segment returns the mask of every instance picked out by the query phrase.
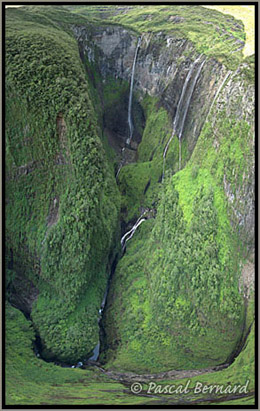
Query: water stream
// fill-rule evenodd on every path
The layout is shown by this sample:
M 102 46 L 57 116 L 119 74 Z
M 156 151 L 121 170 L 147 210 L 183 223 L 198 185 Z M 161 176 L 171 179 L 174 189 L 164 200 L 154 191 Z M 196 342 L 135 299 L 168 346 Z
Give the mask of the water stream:
M 205 122 L 207 121 L 213 107 L 219 95 L 219 94 L 223 87 L 227 79 L 228 79 L 232 72 L 230 71 L 229 70 L 226 74 L 226 75 L 224 79 L 220 85 L 220 86 L 217 91 L 211 105 L 205 121 Z
M 121 239 L 121 243 L 122 251 L 124 252 L 126 246 L 126 242 L 130 240 L 133 236 L 136 230 L 146 218 L 144 217 L 148 210 L 145 210 L 137 220 L 136 222 L 130 230 L 123 235 Z M 112 267 L 111 272 L 104 295 L 99 312 L 98 322 L 99 326 L 101 321 L 103 312 L 106 304 L 111 279 L 116 267 L 116 262 Z M 98 359 L 100 352 L 100 338 L 99 340 L 93 351 L 93 355 L 87 360 L 89 361 L 98 361 Z
M 201 54 L 193 63 L 185 79 L 184 85 L 181 94 L 177 107 L 173 123 L 172 132 L 171 136 L 166 145 L 163 155 L 163 174 L 162 178 L 164 178 L 165 172 L 165 167 L 166 157 L 170 143 L 176 134 L 179 140 L 179 170 L 181 167 L 181 140 L 185 121 L 188 111 L 193 93 L 198 79 L 206 60 L 204 60 L 200 63 L 202 56 Z M 191 76 L 195 71 L 194 77 Z
M 130 240 L 133 236 L 136 230 L 141 223 L 147 219 L 143 217 L 147 212 L 147 210 L 143 212 L 134 225 L 127 233 L 125 233 L 121 239 L 121 244 L 123 252 L 126 246 L 126 242 Z
M 132 114 L 131 115 L 132 109 L 132 99 L 133 89 L 134 79 L 135 69 L 138 51 L 140 47 L 141 43 L 141 37 L 139 37 L 138 40 L 135 52 L 135 54 L 132 69 L 131 79 L 130 88 L 129 100 L 128 107 L 128 117 L 129 133 L 129 137 L 127 140 L 127 144 L 129 145 L 131 141 L 133 135 L 133 131 Z

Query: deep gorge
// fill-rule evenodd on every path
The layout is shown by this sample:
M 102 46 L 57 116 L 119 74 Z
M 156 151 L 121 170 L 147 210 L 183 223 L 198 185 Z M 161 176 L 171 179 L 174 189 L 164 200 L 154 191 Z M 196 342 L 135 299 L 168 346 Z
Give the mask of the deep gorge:
M 215 52 L 186 35 L 187 9 L 175 7 L 175 14 L 167 14 L 167 20 L 175 28 L 153 27 L 153 15 L 140 14 L 140 21 L 146 21 L 142 30 L 130 20 L 134 9 L 126 6 L 122 19 L 112 6 L 104 12 L 93 6 L 93 20 L 63 8 L 42 6 L 39 13 L 25 6 L 23 10 L 9 10 L 6 64 L 6 289 L 8 301 L 28 316 L 41 342 L 41 356 L 46 360 L 69 365 L 96 360 L 92 350 L 101 342 L 98 360 L 105 370 L 117 373 L 156 374 L 173 370 L 198 370 L 217 367 L 230 362 L 235 370 L 243 353 L 241 341 L 249 340 L 252 347 L 254 292 L 254 101 L 253 58 L 242 59 L 241 44 L 244 28 L 233 18 L 220 16 L 200 7 L 203 24 L 211 27 L 215 40 L 228 47 L 227 58 L 221 49 Z M 12 19 L 19 22 L 17 31 L 12 30 Z M 231 30 L 234 39 L 225 34 Z M 46 15 L 54 24 L 45 22 Z M 104 21 L 101 13 L 108 13 Z

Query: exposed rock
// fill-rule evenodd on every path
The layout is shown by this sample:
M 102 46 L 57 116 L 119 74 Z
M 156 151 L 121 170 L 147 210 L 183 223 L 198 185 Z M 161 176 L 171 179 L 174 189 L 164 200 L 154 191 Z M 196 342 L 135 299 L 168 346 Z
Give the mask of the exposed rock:
M 255 286 L 255 266 L 252 262 L 248 261 L 243 265 L 242 270 L 242 272 L 239 287 L 239 292 L 243 294 L 244 298 L 248 299 L 254 290 Z
M 16 272 L 15 277 L 11 284 L 9 300 L 12 305 L 16 308 L 20 309 L 25 315 L 29 316 L 31 312 L 33 304 L 36 300 L 38 295 L 38 290 L 32 282 L 21 272 Z
M 195 376 L 206 374 L 213 372 L 219 371 L 228 367 L 229 364 L 224 364 L 222 365 L 194 370 L 175 370 L 167 371 L 159 373 L 151 374 L 138 374 L 131 372 L 121 372 L 106 370 L 98 366 L 98 368 L 111 378 L 121 381 L 132 381 L 145 382 L 153 380 L 161 380 L 165 379 L 178 380 L 184 378 L 191 378 Z
M 185 21 L 185 18 L 180 16 L 170 16 L 168 20 L 174 23 L 180 23 Z
M 250 127 L 249 134 L 251 136 L 247 144 L 247 153 L 245 163 L 246 164 L 241 181 L 237 173 L 242 171 L 233 169 L 232 176 L 232 180 L 237 182 L 234 186 L 224 173 L 223 186 L 229 205 L 231 224 L 238 229 L 240 237 L 243 242 L 246 246 L 248 253 L 254 253 L 254 237 L 255 215 L 255 177 L 254 154 L 255 149 L 254 144 L 254 106 L 255 102 L 254 97 L 254 85 L 246 83 L 242 70 L 245 64 L 242 64 L 233 74 L 226 83 L 216 102 L 213 118 L 213 124 L 218 115 L 221 110 L 225 109 L 227 118 L 237 119 L 237 121 L 245 119 Z M 217 147 L 219 143 L 217 141 L 217 133 L 213 142 L 213 146 Z
M 187 39 L 161 33 L 143 33 L 135 70 L 134 90 L 139 92 L 139 100 L 146 94 L 160 98 L 160 104 L 169 112 L 170 118 L 174 117 L 185 79 L 194 60 L 199 56 L 193 45 Z M 119 26 L 94 28 L 91 35 L 90 30 L 82 26 L 74 26 L 73 30 L 79 44 L 80 54 L 91 61 L 89 57 L 89 49 L 92 49 L 91 56 L 95 54 L 97 63 L 104 81 L 110 77 L 117 79 L 122 79 L 130 82 L 131 73 L 137 40 L 136 34 Z M 209 109 L 209 101 L 213 99 L 219 83 L 224 77 L 226 70 L 216 60 L 212 59 L 206 62 L 193 95 L 183 132 L 183 138 L 188 139 L 188 146 L 190 153 L 192 153 Z M 179 16 L 170 16 L 175 18 Z
M 185 39 L 161 33 L 143 33 L 136 63 L 134 89 L 139 92 L 139 100 L 146 94 L 159 98 L 161 104 L 168 112 L 173 120 L 181 94 L 186 76 L 198 54 L 194 48 L 193 44 Z M 136 34 L 119 26 L 95 28 L 92 33 L 84 27 L 74 26 L 73 30 L 82 50 L 87 50 L 84 55 L 91 61 L 94 52 L 104 81 L 111 76 L 117 78 L 130 81 L 131 72 L 137 40 Z M 189 153 L 192 153 L 215 96 L 227 74 L 227 69 L 214 59 L 208 59 L 205 63 L 194 90 L 185 122 L 182 137 L 187 143 Z M 237 188 L 236 193 L 231 192 L 231 186 L 225 176 L 223 184 L 233 215 L 232 220 L 234 225 L 238 225 L 242 235 L 249 248 L 254 236 L 254 170 L 253 165 L 245 177 L 241 186 Z M 252 127 L 253 134 L 254 108 L 254 92 L 252 87 L 245 87 L 241 75 L 242 65 L 227 81 L 215 105 L 215 114 L 225 108 L 228 116 L 233 116 L 239 120 L 244 118 Z M 176 16 L 170 16 L 171 22 L 180 22 L 180 18 Z M 215 138 L 212 145 L 217 148 L 219 143 Z M 234 38 L 235 42 L 243 46 L 243 41 Z M 236 104 L 240 97 L 242 104 Z M 231 35 L 224 31 L 223 35 Z
M 56 157 L 56 164 L 68 164 L 69 162 L 69 153 L 67 140 L 66 135 L 67 129 L 65 121 L 62 113 L 60 112 L 59 111 L 56 121 L 56 126 L 59 139 L 60 149 Z

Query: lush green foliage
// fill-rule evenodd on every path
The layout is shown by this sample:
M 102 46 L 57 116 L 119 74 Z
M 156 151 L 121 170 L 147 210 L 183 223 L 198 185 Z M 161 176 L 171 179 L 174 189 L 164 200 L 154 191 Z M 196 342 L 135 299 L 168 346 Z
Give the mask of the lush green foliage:
M 90 98 L 84 72 L 78 56 L 76 43 L 69 35 L 48 26 L 43 28 L 34 23 L 33 27 L 25 24 L 18 32 L 7 25 L 6 56 L 7 74 L 6 79 L 7 115 L 6 119 L 7 141 L 7 174 L 9 179 L 6 192 L 8 204 L 7 215 L 7 234 L 8 246 L 14 252 L 14 270 L 22 270 L 25 276 L 31 275 L 40 292 L 32 317 L 48 349 L 57 356 L 73 361 L 91 351 L 98 339 L 97 313 L 106 286 L 108 255 L 113 243 L 120 200 L 111 169 L 108 165 L 98 134 L 97 122 Z M 57 130 L 59 121 L 63 121 L 63 131 Z
M 62 368 L 51 363 L 47 363 L 35 356 L 32 350 L 32 340 L 34 333 L 30 324 L 19 311 L 7 305 L 6 310 L 6 377 L 6 404 L 11 405 L 52 405 L 77 404 L 82 405 L 99 404 L 116 405 L 153 404 L 154 398 L 145 396 L 135 396 L 122 384 L 112 380 L 100 371 L 91 366 L 87 370 Z M 252 328 L 246 347 L 232 365 L 227 369 L 220 372 L 191 378 L 191 387 L 195 385 L 197 381 L 209 384 L 245 383 L 246 379 L 250 379 L 249 392 L 254 390 L 254 359 L 253 355 L 254 349 L 254 329 Z M 179 400 L 178 396 L 169 398 L 162 395 L 160 404 L 165 404 L 169 399 L 174 402 Z M 160 383 L 181 384 L 186 384 L 186 379 L 177 381 L 160 381 Z M 244 404 L 244 400 L 240 399 L 233 403 Z M 158 404 L 157 398 L 154 404 Z
M 109 378 L 101 372 L 92 367 L 85 370 L 78 369 L 62 368 L 51 363 L 48 363 L 36 357 L 32 349 L 32 341 L 34 334 L 30 321 L 26 320 L 22 313 L 8 305 L 6 309 L 6 401 L 7 405 L 31 405 L 36 404 L 40 405 L 57 404 L 95 404 L 99 403 L 108 404 L 112 404 L 116 403 L 121 404 L 141 404 L 144 399 L 137 397 L 133 397 L 130 393 L 125 393 L 124 386 Z
M 112 331 L 109 340 L 112 348 L 107 354 L 109 367 L 146 371 L 159 369 L 202 367 L 225 361 L 240 339 L 245 318 L 243 298 L 239 292 L 240 264 L 249 253 L 252 245 L 243 235 L 234 216 L 234 207 L 241 207 L 241 190 L 251 186 L 251 167 L 253 163 L 253 129 L 248 120 L 236 118 L 224 110 L 222 105 L 220 110 L 212 113 L 204 127 L 192 156 L 185 168 L 171 177 L 178 166 L 178 142 L 174 139 L 167 154 L 166 177 L 162 185 L 156 185 L 158 203 L 156 221 L 143 223 L 133 239 L 116 270 L 110 307 L 106 317 L 107 329 Z M 137 211 L 136 201 L 144 201 L 141 193 L 143 184 L 141 171 L 153 152 L 158 154 L 157 164 L 163 165 L 159 161 L 164 145 L 159 146 L 167 132 L 167 128 L 160 128 L 160 116 L 167 123 L 162 111 L 157 111 L 156 106 L 149 103 L 146 108 L 147 118 L 143 140 L 139 147 L 139 163 L 122 170 L 120 182 L 129 195 L 127 203 Z M 245 71 L 242 65 L 240 73 L 246 85 L 248 80 L 252 81 L 252 66 Z M 234 197 L 234 202 L 227 201 L 225 182 Z M 233 95 L 233 108 L 241 103 L 241 96 Z M 159 120 L 153 128 L 153 119 Z M 138 172 L 132 177 L 135 166 Z M 118 318 L 112 324 L 110 318 Z
M 117 246 L 118 216 L 121 207 L 124 221 L 139 217 L 141 207 L 156 208 L 157 215 L 140 226 L 117 267 L 112 283 L 108 309 L 105 314 L 108 349 L 103 355 L 107 367 L 137 372 L 197 368 L 218 364 L 226 360 L 253 320 L 252 301 L 245 318 L 244 302 L 238 290 L 241 260 L 248 256 L 248 245 L 234 222 L 233 208 L 226 198 L 223 185 L 227 181 L 237 209 L 241 208 L 239 192 L 250 183 L 250 168 L 253 161 L 252 128 L 246 118 L 237 119 L 223 108 L 213 113 L 205 124 L 192 157 L 184 169 L 178 173 L 178 139 L 174 137 L 167 154 L 165 179 L 161 182 L 163 167 L 163 150 L 171 134 L 171 123 L 167 113 L 156 100 L 146 96 L 142 101 L 146 122 L 141 143 L 138 148 L 138 162 L 121 168 L 117 187 L 113 176 L 116 157 L 106 142 L 106 131 L 101 132 L 103 110 L 107 127 L 121 121 L 118 107 L 125 105 L 129 84 L 112 80 L 101 86 L 100 72 L 85 61 L 85 68 L 79 58 L 78 46 L 71 33 L 71 25 L 75 23 L 89 25 L 90 29 L 105 16 L 108 24 L 121 24 L 139 32 L 164 30 L 175 36 L 193 41 L 197 50 L 215 58 L 234 69 L 242 57 L 241 51 L 230 54 L 239 47 L 235 40 L 244 40 L 244 33 L 234 19 L 199 7 L 175 6 L 148 6 L 128 7 L 126 13 L 117 13 L 117 6 L 83 6 L 70 12 L 64 7 L 27 7 L 17 10 L 8 10 L 6 38 L 6 132 L 7 208 L 6 212 L 7 276 L 8 292 L 16 274 L 32 281 L 40 293 L 33 306 L 32 319 L 43 341 L 45 357 L 73 362 L 88 356 L 98 340 L 97 315 L 105 288 L 109 269 Z M 110 381 L 95 371 L 64 370 L 35 358 L 31 349 L 32 329 L 19 312 L 7 307 L 7 339 L 8 401 L 13 404 L 112 403 L 144 403 L 144 399 L 124 393 L 121 385 Z M 254 332 L 252 328 L 246 347 L 232 365 L 222 372 L 200 377 L 200 381 L 212 383 L 250 379 L 250 390 L 253 390 Z M 246 60 L 239 73 L 246 85 L 253 82 L 254 58 Z M 188 152 L 185 139 L 182 143 L 182 167 L 187 163 Z M 143 132 L 139 115 L 133 110 L 138 131 Z M 241 95 L 233 104 L 241 104 Z
M 113 346 L 110 354 L 114 360 L 109 362 L 108 366 L 138 369 L 143 371 L 175 368 L 198 368 L 224 362 L 236 345 L 241 333 L 243 317 L 243 301 L 238 292 L 238 283 L 237 256 L 231 253 L 225 254 L 225 244 L 218 241 L 220 233 L 225 233 L 218 221 L 218 210 L 214 203 L 218 193 L 214 194 L 212 188 L 197 186 L 195 199 L 190 202 L 193 204 L 191 220 L 189 224 L 185 221 L 178 199 L 178 194 L 172 181 L 167 184 L 159 205 L 155 224 L 150 221 L 142 224 L 132 244 L 128 245 L 126 253 L 118 265 L 113 286 L 113 304 L 107 315 L 108 321 L 107 330 L 113 329 L 120 343 L 119 347 Z M 116 326 L 111 326 L 109 318 L 116 318 Z M 120 283 L 125 285 L 125 295 L 123 298 Z M 154 225 L 151 236 L 151 225 Z M 208 182 L 204 175 L 204 183 Z

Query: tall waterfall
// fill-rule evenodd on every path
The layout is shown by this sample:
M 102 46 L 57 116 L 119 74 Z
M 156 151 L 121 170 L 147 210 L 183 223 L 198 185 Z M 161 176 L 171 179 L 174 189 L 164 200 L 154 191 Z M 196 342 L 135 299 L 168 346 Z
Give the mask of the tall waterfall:
M 129 137 L 127 140 L 127 144 L 130 144 L 131 138 L 132 140 L 133 130 L 132 117 L 131 113 L 132 109 L 132 98 L 133 90 L 134 78 L 135 68 L 138 51 L 140 47 L 141 43 L 141 37 L 139 37 L 138 40 L 135 52 L 135 54 L 132 69 L 131 79 L 130 88 L 129 100 L 128 109 L 128 117 L 129 133 Z
M 179 141 L 179 170 L 181 167 L 181 140 L 185 121 L 190 104 L 191 99 L 198 79 L 202 69 L 205 63 L 205 60 L 200 63 L 202 55 L 200 55 L 193 63 L 189 71 L 185 80 L 181 95 L 177 107 L 176 112 L 173 123 L 173 128 L 171 136 L 166 145 L 163 155 L 163 178 L 165 171 L 165 163 L 167 153 L 170 143 L 176 134 Z M 194 77 L 191 76 L 195 71 Z

